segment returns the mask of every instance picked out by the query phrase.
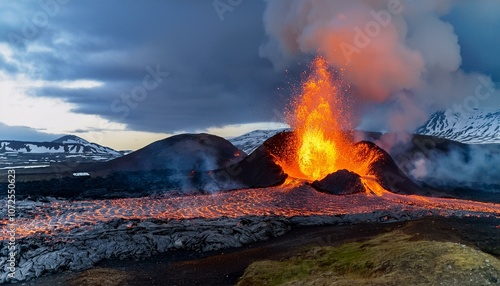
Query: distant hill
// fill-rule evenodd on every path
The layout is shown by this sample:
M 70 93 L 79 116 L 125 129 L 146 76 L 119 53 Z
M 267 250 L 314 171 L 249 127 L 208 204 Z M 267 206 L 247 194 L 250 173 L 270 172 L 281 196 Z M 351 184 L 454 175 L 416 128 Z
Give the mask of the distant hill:
M 89 142 L 77 136 L 71 135 L 67 135 L 50 142 L 32 142 L 26 141 L 4 140 L 0 140 L 0 153 L 12 153 L 51 154 L 55 153 L 64 154 L 88 154 L 86 155 L 95 154 L 93 155 L 102 154 L 116 156 L 121 156 L 121 153 L 111 148 L 102 146 L 98 144 Z
M 7 140 L 0 140 L 0 167 L 19 167 L 42 166 L 47 166 L 53 163 L 65 162 L 69 160 L 73 161 L 84 162 L 105 161 L 119 157 L 124 154 L 111 148 L 94 143 L 89 142 L 77 136 L 71 135 L 67 135 L 50 142 L 38 142 Z
M 251 154 L 254 151 L 260 146 L 268 139 L 280 132 L 284 131 L 288 131 L 291 129 L 283 128 L 284 129 L 266 130 L 255 130 L 237 137 L 228 140 L 237 147 L 242 150 L 247 154 Z
M 239 149 L 223 138 L 214 135 L 206 134 L 181 134 L 154 142 L 136 151 L 121 157 L 102 164 L 98 169 L 106 171 L 142 171 L 157 170 L 196 171 L 206 171 L 218 169 L 235 163 L 244 158 L 245 154 Z
M 445 112 L 442 111 L 434 113 L 427 122 L 415 131 L 416 134 L 429 135 L 448 139 L 463 143 L 473 144 L 496 143 L 500 143 L 500 110 L 496 111 L 488 111 L 476 109 L 471 113 Z

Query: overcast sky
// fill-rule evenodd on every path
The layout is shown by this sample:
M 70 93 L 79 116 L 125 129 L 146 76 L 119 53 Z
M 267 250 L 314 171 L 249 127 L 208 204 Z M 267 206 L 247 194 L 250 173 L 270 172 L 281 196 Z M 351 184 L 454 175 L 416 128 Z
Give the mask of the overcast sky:
M 0 139 L 51 140 L 62 134 L 75 134 L 92 141 L 119 149 L 135 149 L 174 133 L 185 132 L 210 132 L 226 136 L 234 136 L 258 128 L 274 128 L 281 125 L 268 123 L 282 121 L 280 115 L 290 93 L 290 85 L 296 84 L 307 64 L 298 60 L 284 70 L 276 70 L 268 59 L 259 56 L 259 47 L 267 41 L 263 20 L 266 2 L 254 0 L 233 1 L 221 0 L 222 3 L 238 4 L 224 12 L 217 11 L 212 0 L 163 0 L 140 1 L 136 0 L 10 1 L 0 0 Z M 492 11 L 485 4 L 481 13 L 469 13 L 470 8 L 463 4 L 446 16 L 455 28 L 461 46 L 462 68 L 467 71 L 478 71 L 492 76 L 493 80 L 500 81 L 500 59 L 498 51 L 500 46 L 500 11 Z

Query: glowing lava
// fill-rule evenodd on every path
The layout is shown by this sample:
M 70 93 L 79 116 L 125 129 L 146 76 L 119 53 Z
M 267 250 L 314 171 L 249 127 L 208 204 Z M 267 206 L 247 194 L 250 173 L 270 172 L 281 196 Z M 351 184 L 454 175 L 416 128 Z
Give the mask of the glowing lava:
M 286 173 L 292 176 L 306 178 L 310 180 L 322 179 L 329 174 L 346 167 L 346 159 L 352 151 L 352 145 L 342 128 L 345 124 L 345 120 L 348 116 L 347 106 L 342 102 L 339 92 L 340 84 L 334 80 L 333 76 L 329 70 L 327 62 L 323 58 L 319 57 L 313 61 L 311 74 L 303 84 L 300 96 L 294 103 L 288 117 L 289 124 L 295 129 L 295 145 L 291 151 L 294 162 L 281 165 Z
M 500 204 L 451 199 L 401 195 L 387 192 L 378 197 L 362 193 L 347 196 L 334 196 L 318 192 L 309 186 L 290 178 L 284 186 L 256 189 L 245 189 L 218 194 L 175 197 L 153 197 L 79 201 L 57 201 L 46 203 L 27 201 L 17 202 L 16 235 L 17 239 L 38 234 L 59 235 L 68 232 L 72 229 L 78 229 L 80 234 L 96 228 L 101 231 L 99 224 L 118 219 L 135 219 L 144 220 L 153 218 L 161 220 L 202 218 L 211 219 L 227 217 L 264 216 L 274 215 L 288 217 L 330 216 L 365 214 L 368 218 L 376 211 L 388 211 L 416 218 L 429 215 L 495 217 L 500 218 Z M 0 226 L 0 241 L 5 241 L 9 239 L 8 225 L 5 219 Z

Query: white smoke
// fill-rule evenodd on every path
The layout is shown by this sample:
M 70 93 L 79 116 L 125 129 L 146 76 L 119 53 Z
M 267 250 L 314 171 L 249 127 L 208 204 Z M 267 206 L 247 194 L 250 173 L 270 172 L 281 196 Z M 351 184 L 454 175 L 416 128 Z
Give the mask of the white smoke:
M 460 69 L 462 61 L 458 39 L 453 26 L 442 18 L 463 1 L 406 0 L 269 0 L 264 16 L 265 30 L 269 37 L 269 41 L 260 47 L 260 55 L 271 60 L 276 69 L 284 69 L 294 64 L 294 60 L 305 54 L 321 54 L 335 68 L 343 71 L 344 80 L 352 86 L 352 93 L 358 100 L 356 121 L 361 122 L 364 116 L 369 128 L 397 132 L 405 131 L 412 132 L 420 125 L 435 111 L 456 108 L 470 109 L 482 106 L 492 107 L 492 99 L 499 98 L 500 94 L 496 89 L 486 98 L 476 97 L 478 88 L 483 85 L 490 87 L 494 86 L 490 77 L 476 73 L 466 73 Z M 492 8 L 500 11 L 500 1 L 487 1 Z M 382 111 L 385 116 L 378 116 Z
M 500 185 L 500 170 L 496 159 L 499 156 L 498 149 L 492 146 L 470 145 L 466 151 L 460 148 L 455 147 L 445 152 L 434 150 L 426 156 L 419 156 L 408 161 L 410 173 L 408 174 L 414 179 L 440 185 L 448 185 L 459 184 L 462 186 L 473 186 L 480 183 L 483 184 Z

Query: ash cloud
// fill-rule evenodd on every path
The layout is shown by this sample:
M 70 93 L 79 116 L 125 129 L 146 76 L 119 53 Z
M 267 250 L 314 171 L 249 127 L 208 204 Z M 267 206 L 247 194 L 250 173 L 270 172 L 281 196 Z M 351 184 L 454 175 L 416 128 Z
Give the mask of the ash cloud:
M 352 94 L 357 101 L 354 119 L 357 123 L 376 121 L 377 125 L 361 124 L 359 128 L 400 132 L 405 131 L 411 132 L 428 118 L 434 111 L 458 108 L 469 110 L 476 107 L 500 108 L 500 94 L 496 89 L 486 98 L 467 99 L 475 96 L 479 85 L 494 86 L 492 78 L 473 71 L 469 66 L 467 70 L 462 69 L 462 56 L 459 38 L 452 23 L 453 18 L 464 14 L 471 4 L 464 1 L 418 1 L 384 0 L 371 1 L 365 0 L 343 1 L 339 0 L 325 1 L 278 1 L 268 1 L 264 17 L 265 29 L 269 40 L 260 47 L 260 55 L 271 60 L 277 70 L 288 67 L 298 57 L 304 54 L 319 54 L 325 57 L 334 68 L 343 70 L 344 80 L 351 84 Z M 500 11 L 500 2 L 488 1 L 481 4 L 490 9 Z M 471 9 L 472 13 L 480 13 L 480 9 Z M 383 118 L 377 115 L 384 113 Z
M 323 1 L 317 0 L 276 0 L 267 2 L 267 7 L 263 17 L 268 41 L 260 47 L 260 56 L 269 59 L 277 70 L 286 69 L 304 55 L 322 55 L 334 69 L 342 70 L 344 80 L 351 85 L 350 95 L 355 103 L 351 119 L 359 130 L 390 132 L 373 141 L 397 158 L 408 154 L 413 146 L 411 133 L 425 122 L 433 112 L 448 110 L 453 112 L 472 113 L 474 108 L 500 109 L 500 92 L 495 87 L 494 81 L 499 79 L 496 69 L 500 64 L 500 56 L 493 53 L 497 40 L 479 40 L 477 35 L 481 34 L 483 38 L 497 38 L 492 30 L 499 27 L 500 2 L 487 0 L 479 4 L 458 0 L 452 1 L 354 0 L 350 1 L 336 0 Z M 498 184 L 498 174 L 497 159 L 500 152 L 485 147 L 471 146 L 466 150 L 453 148 L 447 152 L 436 150 L 398 162 L 405 171 L 415 179 L 442 185 L 473 185 L 477 183 Z M 484 17 L 485 21 L 473 21 Z M 366 139 L 363 133 L 359 139 Z M 482 74 L 483 69 L 490 74 Z

